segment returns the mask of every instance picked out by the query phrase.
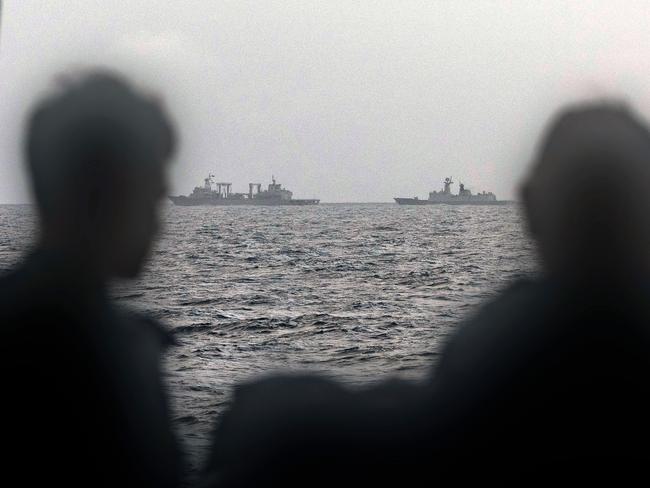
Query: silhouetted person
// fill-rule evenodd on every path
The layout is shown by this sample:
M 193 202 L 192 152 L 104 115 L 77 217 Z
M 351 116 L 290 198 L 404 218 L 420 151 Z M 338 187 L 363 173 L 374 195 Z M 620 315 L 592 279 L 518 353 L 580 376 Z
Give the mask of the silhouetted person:
M 154 321 L 116 307 L 107 296 L 107 283 L 114 278 L 131 278 L 137 275 L 157 230 L 157 205 L 166 192 L 166 167 L 174 147 L 174 130 L 158 102 L 135 91 L 126 81 L 114 75 L 100 72 L 70 80 L 36 106 L 27 124 L 26 155 L 41 223 L 37 246 L 15 270 L 0 280 L 0 366 L 3 396 L 1 407 L 4 482 L 24 486 L 111 486 L 170 487 L 178 485 L 182 467 L 161 378 L 160 356 L 172 337 Z
M 214 451 L 207 471 L 214 486 L 266 486 L 335 485 L 401 486 L 422 478 L 431 483 L 509 483 L 524 484 L 629 480 L 645 471 L 650 437 L 650 156 L 650 132 L 627 108 L 606 104 L 570 107 L 552 123 L 523 191 L 526 214 L 542 258 L 543 270 L 538 278 L 513 285 L 462 325 L 448 344 L 430 382 L 418 385 L 395 381 L 355 393 L 330 380 L 311 377 L 272 377 L 237 388 L 233 405 L 216 428 Z
M 650 141 L 650 131 L 628 108 L 607 103 L 568 108 L 552 123 L 522 193 L 530 230 L 538 245 L 543 271 L 538 279 L 514 285 L 462 327 L 446 349 L 435 376 L 434 423 L 435 441 L 459 460 L 459 473 L 466 455 L 481 461 L 483 475 L 523 480 L 545 476 L 549 481 L 561 475 L 580 481 L 620 480 L 646 470 L 650 429 Z

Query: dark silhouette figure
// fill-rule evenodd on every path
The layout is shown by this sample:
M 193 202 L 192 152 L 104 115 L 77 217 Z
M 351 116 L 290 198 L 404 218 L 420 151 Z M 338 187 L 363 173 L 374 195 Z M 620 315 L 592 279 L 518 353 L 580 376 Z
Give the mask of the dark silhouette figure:
M 0 408 L 2 416 L 3 477 L 20 486 L 113 486 L 170 487 L 179 485 L 181 462 L 169 415 L 160 369 L 161 354 L 172 338 L 158 323 L 116 307 L 106 294 L 109 280 L 137 276 L 157 228 L 157 205 L 166 192 L 166 166 L 174 147 L 174 130 L 158 102 L 136 92 L 126 81 L 110 73 L 93 73 L 65 83 L 34 109 L 27 126 L 26 155 L 41 223 L 38 244 L 18 268 L 0 280 L 0 354 L 3 397 Z
M 460 461 L 455 472 L 462 471 L 462 455 L 472 455 L 484 469 L 478 471 L 498 479 L 554 481 L 560 476 L 577 481 L 621 481 L 644 472 L 649 456 L 647 441 L 650 431 L 650 314 L 650 134 L 646 125 L 625 107 L 609 104 L 597 104 L 566 109 L 551 125 L 522 193 L 531 233 L 537 242 L 544 269 L 539 279 L 515 284 L 463 326 L 448 346 L 434 378 L 433 430 L 437 442 Z
M 231 409 L 223 416 L 215 433 L 215 448 L 207 470 L 213 486 L 267 486 L 337 485 L 402 486 L 412 483 L 474 483 L 525 484 L 632 480 L 646 469 L 650 431 L 650 197 L 650 134 L 645 124 L 626 108 L 608 103 L 571 107 L 551 123 L 523 192 L 527 219 L 543 260 L 543 271 L 537 279 L 516 283 L 462 325 L 446 347 L 430 381 L 418 385 L 395 381 L 363 391 L 351 391 L 329 380 L 310 377 L 278 377 L 261 380 L 237 388 Z

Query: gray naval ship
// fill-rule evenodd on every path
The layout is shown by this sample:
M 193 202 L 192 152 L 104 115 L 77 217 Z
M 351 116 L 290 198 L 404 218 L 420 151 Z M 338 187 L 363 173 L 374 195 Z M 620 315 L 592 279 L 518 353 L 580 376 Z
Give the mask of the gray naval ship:
M 249 183 L 249 193 L 235 193 L 231 191 L 232 183 L 214 182 L 212 174 L 205 178 L 203 187 L 195 187 L 192 193 L 187 196 L 169 196 L 170 200 L 176 205 L 186 206 L 209 205 L 253 205 L 276 206 L 294 206 L 315 205 L 319 204 L 320 199 L 293 199 L 291 191 L 282 188 L 281 184 L 277 183 L 274 177 L 266 190 L 261 190 L 261 183 Z
M 501 205 L 509 202 L 503 201 L 497 200 L 496 196 L 491 192 L 482 192 L 474 195 L 469 189 L 466 189 L 463 183 L 459 183 L 459 194 L 451 194 L 452 178 L 449 177 L 444 180 L 444 188 L 440 191 L 433 191 L 429 193 L 428 199 L 420 200 L 418 197 L 408 198 L 397 197 L 393 199 L 400 205 L 426 205 L 439 204 L 462 205 Z

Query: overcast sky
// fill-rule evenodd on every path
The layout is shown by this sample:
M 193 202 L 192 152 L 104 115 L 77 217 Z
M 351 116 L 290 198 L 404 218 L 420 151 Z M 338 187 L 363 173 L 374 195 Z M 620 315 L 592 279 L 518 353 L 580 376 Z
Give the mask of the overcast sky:
M 650 2 L 642 1 L 432 1 L 231 1 L 5 0 L 2 4 L 0 60 L 0 202 L 27 202 L 30 197 L 22 164 L 21 141 L 24 118 L 35 98 L 50 86 L 55 75 L 77 67 L 102 66 L 117 68 L 165 97 L 183 141 L 172 173 L 173 193 L 187 194 L 211 171 L 221 181 L 231 181 L 235 191 L 247 191 L 249 182 L 268 183 L 272 174 L 299 198 L 317 197 L 324 201 L 389 201 L 396 196 L 424 196 L 432 189 L 439 189 L 443 177 L 451 176 L 476 191 L 494 191 L 500 199 L 514 198 L 539 134 L 551 113 L 570 100 L 614 96 L 628 99 L 645 115 L 650 107 Z

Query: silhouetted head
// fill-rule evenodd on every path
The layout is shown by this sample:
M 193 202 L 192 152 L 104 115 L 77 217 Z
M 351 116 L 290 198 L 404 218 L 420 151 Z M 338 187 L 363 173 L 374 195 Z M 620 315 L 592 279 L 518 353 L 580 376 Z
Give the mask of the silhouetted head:
M 532 171 L 523 189 L 525 203 L 531 232 L 537 240 L 546 268 L 551 274 L 570 275 L 581 277 L 647 275 L 650 270 L 650 133 L 644 123 L 624 105 L 602 103 L 572 107 L 562 112 L 551 124 L 543 141 Z
M 43 246 L 60 248 L 69 253 L 74 253 L 89 267 L 88 271 L 105 276 L 134 277 L 149 249 L 158 224 L 157 209 L 160 199 L 166 194 L 166 166 L 174 150 L 175 138 L 172 126 L 159 103 L 152 98 L 139 93 L 123 79 L 116 75 L 104 72 L 97 72 L 66 82 L 59 90 L 38 104 L 29 119 L 26 137 L 26 154 L 41 219 Z

